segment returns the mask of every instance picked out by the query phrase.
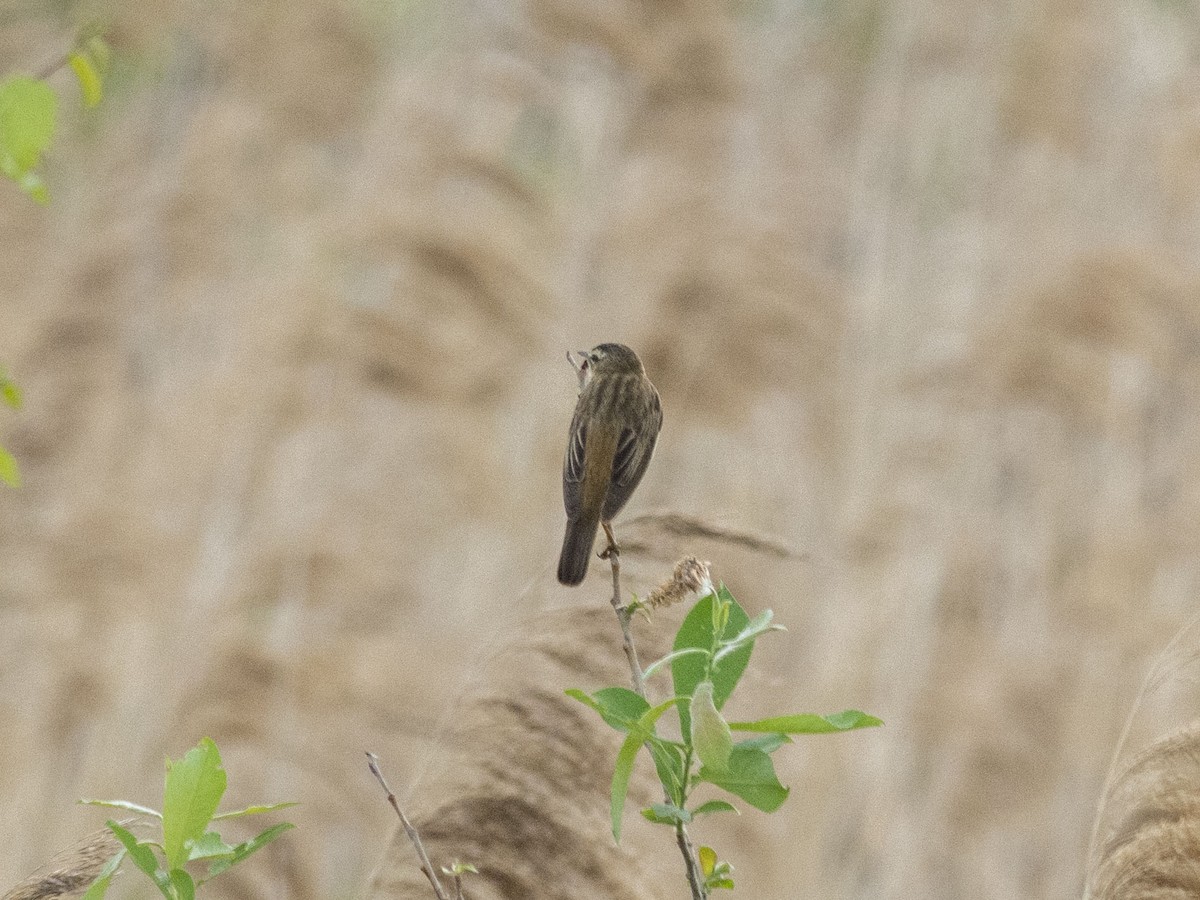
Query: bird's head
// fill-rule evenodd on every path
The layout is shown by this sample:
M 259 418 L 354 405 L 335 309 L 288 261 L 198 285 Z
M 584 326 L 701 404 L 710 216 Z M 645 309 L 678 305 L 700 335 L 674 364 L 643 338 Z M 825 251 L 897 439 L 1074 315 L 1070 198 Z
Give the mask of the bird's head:
M 639 374 L 644 372 L 641 361 L 633 350 L 623 344 L 615 343 L 602 343 L 588 351 L 577 351 L 578 363 L 572 361 L 579 376 L 581 389 L 594 376 L 626 373 Z

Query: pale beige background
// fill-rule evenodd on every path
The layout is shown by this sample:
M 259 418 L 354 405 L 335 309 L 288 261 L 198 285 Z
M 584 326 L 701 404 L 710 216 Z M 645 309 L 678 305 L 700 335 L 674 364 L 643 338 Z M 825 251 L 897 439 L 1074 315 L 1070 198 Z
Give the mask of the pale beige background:
M 81 117 L 63 72 L 64 129 L 48 167 L 54 201 L 45 209 L 0 184 L 0 360 L 26 391 L 26 409 L 0 414 L 0 440 L 21 459 L 27 484 L 0 499 L 0 887 L 103 819 L 71 804 L 85 794 L 157 802 L 162 759 L 210 733 L 224 750 L 237 802 L 300 798 L 296 833 L 218 897 L 339 898 L 360 894 L 393 824 L 359 756 L 367 745 L 396 759 L 421 758 L 517 595 L 551 571 L 561 536 L 560 455 L 575 388 L 562 351 L 618 338 L 640 350 L 667 410 L 658 456 L 629 511 L 665 506 L 774 534 L 806 555 L 795 582 L 745 603 L 774 607 L 793 632 L 763 655 L 778 678 L 768 695 L 796 709 L 866 708 L 888 720 L 885 730 L 807 746 L 787 758 L 794 798 L 775 819 L 747 826 L 778 841 L 735 848 L 746 898 L 1065 898 L 1079 895 L 1091 821 L 1111 752 L 1150 660 L 1197 608 L 1200 488 L 1200 21 L 1191 5 L 1160 0 L 742 2 L 581 0 L 477 1 L 133 3 L 111 9 L 119 62 L 103 107 Z M 61 51 L 86 6 L 46 20 L 22 7 L 0 17 L 3 68 L 38 67 Z

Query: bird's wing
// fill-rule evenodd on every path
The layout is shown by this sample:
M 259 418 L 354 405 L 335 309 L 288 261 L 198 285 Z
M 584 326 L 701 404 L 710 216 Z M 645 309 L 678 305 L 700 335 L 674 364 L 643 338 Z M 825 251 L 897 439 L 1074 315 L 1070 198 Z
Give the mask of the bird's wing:
M 613 465 L 613 476 L 612 480 L 615 485 L 625 486 L 629 483 L 630 479 L 640 468 L 641 457 L 646 454 L 639 452 L 638 442 L 638 432 L 631 428 L 625 428 L 621 432 Z
M 625 428 L 619 437 L 613 467 L 613 475 L 601 515 L 602 521 L 610 521 L 625 504 L 633 493 L 649 465 L 661 424 L 661 411 L 655 397 L 650 416 L 642 423 L 640 430 Z
M 584 473 L 584 462 L 587 433 L 587 424 L 580 415 L 576 414 L 572 420 L 563 472 L 564 481 L 578 483 L 582 481 Z
M 579 515 L 582 503 L 584 467 L 584 456 L 587 427 L 581 416 L 577 414 L 572 421 L 564 460 L 562 481 L 564 505 L 568 518 L 573 518 Z
M 628 488 L 631 493 L 643 474 L 653 452 L 657 437 L 662 425 L 662 418 L 661 404 L 655 392 L 651 397 L 651 409 L 638 430 L 628 427 L 622 430 L 619 440 L 613 466 L 613 484 Z

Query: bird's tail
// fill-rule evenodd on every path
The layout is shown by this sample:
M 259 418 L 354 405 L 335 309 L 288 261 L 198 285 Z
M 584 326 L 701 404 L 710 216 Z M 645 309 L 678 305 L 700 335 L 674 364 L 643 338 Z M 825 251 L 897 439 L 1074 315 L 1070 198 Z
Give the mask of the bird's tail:
M 570 586 L 581 584 L 586 574 L 599 523 L 597 518 L 582 518 L 573 520 L 568 520 L 557 572 L 558 582 Z

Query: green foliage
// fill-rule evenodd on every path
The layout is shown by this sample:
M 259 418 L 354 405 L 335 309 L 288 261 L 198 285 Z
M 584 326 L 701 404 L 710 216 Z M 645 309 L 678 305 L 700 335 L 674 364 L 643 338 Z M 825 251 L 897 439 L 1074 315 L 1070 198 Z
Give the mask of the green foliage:
M 857 710 L 846 710 L 840 713 L 824 716 L 812 714 L 804 714 L 776 717 L 750 722 L 740 722 L 730 723 L 730 728 L 734 730 L 772 733 L 780 735 L 795 734 L 819 734 L 850 730 L 881 725 L 881 720 Z
M 701 846 L 697 853 L 702 875 L 705 880 L 705 887 L 708 892 L 714 889 L 734 889 L 734 883 L 731 877 L 733 869 L 729 863 L 720 861 L 715 851 L 711 847 Z
M 19 469 L 16 460 L 4 447 L 0 445 L 0 480 L 13 487 L 19 487 L 21 482 Z M 14 409 L 20 409 L 22 402 L 22 395 L 16 384 L 12 382 L 4 371 L 0 368 L 0 402 Z
M 98 104 L 102 96 L 102 87 L 100 75 L 89 56 L 82 53 L 75 52 L 68 55 L 69 65 L 75 74 L 80 85 L 85 106 L 91 108 Z
M 713 686 L 713 701 L 717 710 L 721 709 L 745 671 L 753 649 L 753 639 L 741 640 L 735 647 L 732 641 L 717 646 L 719 636 L 735 629 L 739 639 L 750 623 L 746 613 L 722 584 L 715 596 L 711 594 L 701 599 L 686 616 L 677 633 L 673 648 L 676 658 L 670 663 L 676 695 L 691 697 L 701 682 L 711 681 Z M 681 714 L 681 730 L 686 735 L 690 730 L 690 711 Z M 724 653 L 719 663 L 714 660 L 718 652 Z M 698 651 L 681 656 L 684 650 Z
M 751 619 L 724 586 L 699 600 L 682 621 L 671 653 L 645 668 L 646 677 L 670 668 L 675 696 L 653 707 L 635 692 L 619 687 L 605 688 L 590 695 L 576 688 L 567 693 L 596 711 L 609 726 L 627 735 L 618 754 L 611 787 L 611 811 L 614 837 L 618 840 L 627 790 L 639 750 L 648 749 L 667 800 L 640 811 L 646 820 L 680 830 L 700 816 L 739 810 L 725 799 L 713 799 L 693 807 L 688 804 L 695 788 L 705 782 L 764 812 L 775 812 L 788 797 L 789 790 L 778 781 L 770 754 L 792 742 L 790 735 L 831 733 L 881 725 L 881 720 L 853 709 L 826 716 L 803 713 L 742 722 L 728 722 L 720 712 L 733 693 L 749 663 L 756 640 L 770 631 L 781 631 L 769 610 Z M 733 887 L 732 868 L 719 860 L 711 848 L 701 847 L 698 856 L 707 890 Z M 657 720 L 670 708 L 678 710 L 681 739 L 677 741 L 657 735 Z M 735 743 L 734 732 L 750 732 L 754 735 Z
M 43 81 L 25 75 L 13 75 L 0 82 L 0 172 L 14 181 L 35 200 L 41 203 L 48 202 L 48 191 L 37 170 L 42 154 L 48 147 L 55 131 L 57 112 L 57 97 Z
M 140 840 L 129 830 L 111 819 L 106 824 L 124 847 L 109 862 L 87 891 L 84 900 L 103 900 L 113 877 L 126 856 L 152 881 L 162 895 L 170 900 L 193 900 L 198 887 L 245 859 L 294 826 L 285 822 L 270 827 L 249 841 L 234 845 L 226 844 L 218 833 L 208 828 L 215 821 L 273 811 L 295 805 L 291 803 L 252 806 L 218 815 L 216 810 L 225 791 L 227 781 L 217 746 L 207 737 L 178 761 L 167 760 L 162 812 L 127 801 L 80 800 L 86 804 L 131 811 L 161 821 L 161 841 Z M 188 870 L 188 864 L 207 863 L 206 873 L 197 879 Z
M 43 155 L 50 145 L 56 131 L 59 99 L 43 78 L 22 74 L 11 74 L 0 80 L 0 173 L 12 180 L 34 200 L 45 205 L 49 199 L 48 189 L 39 170 Z M 62 61 L 76 76 L 85 106 L 91 107 L 100 102 L 103 92 L 103 78 L 109 63 L 109 47 L 98 34 L 82 34 Z
M 22 396 L 20 391 L 16 384 L 10 380 L 4 371 L 0 368 L 0 400 L 12 409 L 20 409 L 22 402 Z
M 7 450 L 0 446 L 0 480 L 12 487 L 19 487 L 21 483 L 19 468 L 15 459 Z
M 12 180 L 34 200 L 44 205 L 49 199 L 48 189 L 39 171 L 42 155 L 50 147 L 57 125 L 58 98 L 45 81 L 53 69 L 39 78 L 13 73 L 0 80 L 0 173 Z M 77 77 L 85 107 L 95 106 L 102 98 L 102 81 L 111 57 L 109 47 L 97 32 L 83 32 L 64 60 Z M 16 459 L 0 445 L 0 481 L 13 487 L 20 487 L 20 474 Z M 13 408 L 20 408 L 21 396 L 15 384 L 0 369 L 0 401 Z
M 67 60 L 79 83 L 84 105 L 89 108 L 96 106 L 103 97 L 103 79 L 108 73 L 111 53 L 107 44 L 99 34 L 93 34 L 81 38 L 74 50 L 68 54 Z
M 167 760 L 163 812 L 163 848 L 168 866 L 173 870 L 179 868 L 187 861 L 190 848 L 184 844 L 201 839 L 226 789 L 227 781 L 216 745 L 211 740 L 205 739 L 178 761 Z
M 752 747 L 735 747 L 730 754 L 727 766 L 721 770 L 702 764 L 698 776 L 701 781 L 707 781 L 739 797 L 762 812 L 774 812 L 787 798 L 789 789 L 781 785 L 776 775 L 771 757 L 765 751 Z
M 655 734 L 655 725 L 658 719 L 682 698 L 673 698 L 654 707 L 650 707 L 635 721 L 626 721 L 617 729 L 629 732 L 618 754 L 611 790 L 611 813 L 614 838 L 619 841 L 624 804 L 633 767 L 638 750 L 644 745 L 649 746 L 661 779 L 672 797 L 683 795 L 685 767 L 676 768 L 674 762 L 677 756 L 668 749 L 673 745 L 679 747 L 678 743 L 666 741 Z
M 728 772 L 733 746 L 731 730 L 714 704 L 714 688 L 711 682 L 705 681 L 696 686 L 689 709 L 692 745 L 701 763 L 712 771 Z

